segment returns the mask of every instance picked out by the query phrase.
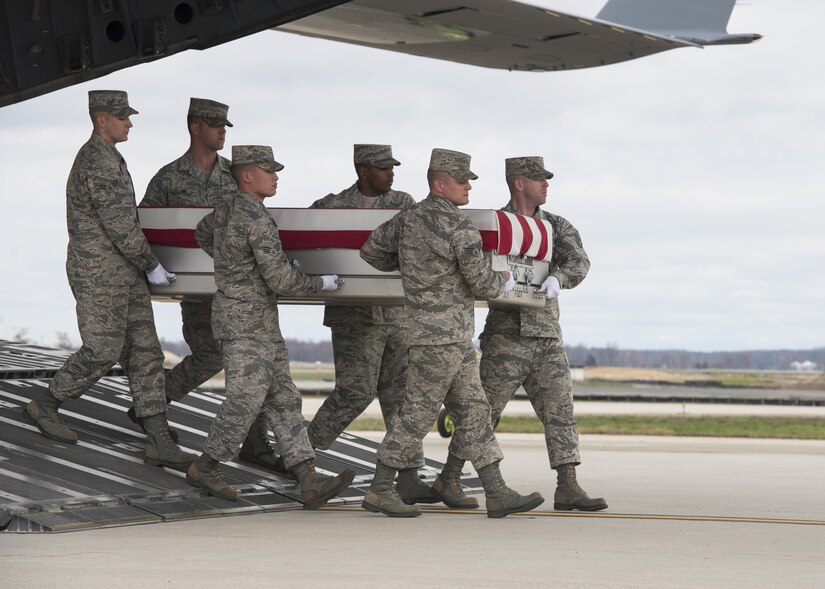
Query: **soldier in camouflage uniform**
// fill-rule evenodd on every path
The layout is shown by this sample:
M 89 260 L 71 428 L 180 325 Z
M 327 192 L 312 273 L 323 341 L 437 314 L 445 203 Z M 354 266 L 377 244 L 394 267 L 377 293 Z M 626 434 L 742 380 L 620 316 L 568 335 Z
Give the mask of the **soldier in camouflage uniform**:
M 78 325 L 83 344 L 54 375 L 47 391 L 26 406 L 26 415 L 47 438 L 75 444 L 78 436 L 61 422 L 57 410 L 64 401 L 79 397 L 111 369 L 122 353 L 137 416 L 143 420 L 148 440 L 145 463 L 181 468 L 193 461 L 195 456 L 181 451 L 169 437 L 163 383 L 163 355 L 156 333 L 147 280 L 156 285 L 169 285 L 176 275 L 166 271 L 153 254 L 138 224 L 133 186 L 125 161 L 114 144 L 128 140 L 130 116 L 138 112 L 130 107 L 125 91 L 89 91 L 89 108 L 94 133 L 77 154 L 67 184 L 67 219 L 69 240 L 66 270 L 77 305 Z
M 553 250 L 549 276 L 540 289 L 547 292 L 547 301 L 543 308 L 495 307 L 490 308 L 480 342 L 483 353 L 480 363 L 481 380 L 491 405 L 493 424 L 519 387 L 523 386 L 538 416 L 543 423 L 550 464 L 557 472 L 558 484 L 554 499 L 554 509 L 595 511 L 605 509 L 607 505 L 603 498 L 589 498 L 577 483 L 575 466 L 580 464 L 578 437 L 573 411 L 573 401 L 569 364 L 564 350 L 559 319 L 558 295 L 561 289 L 575 288 L 586 276 L 591 265 L 577 230 L 568 220 L 538 208 L 546 202 L 548 181 L 554 175 L 545 169 L 543 157 L 519 157 L 506 159 L 506 179 L 511 195 L 510 201 L 502 210 L 545 220 L 553 226 Z
M 274 160 L 271 148 L 264 146 L 233 146 L 232 174 L 241 191 L 224 199 L 197 225 L 196 238 L 201 247 L 214 258 L 214 273 L 217 290 L 213 304 L 212 324 L 214 335 L 221 343 L 226 376 L 226 397 L 213 423 L 202 454 L 187 471 L 187 482 L 225 499 L 237 500 L 237 492 L 224 481 L 218 469 L 218 462 L 232 460 L 257 415 L 263 412 L 269 420 L 287 468 L 291 469 L 301 486 L 305 509 L 315 509 L 347 487 L 355 475 L 349 468 L 335 478 L 316 474 L 313 466 L 315 455 L 309 440 L 301 410 L 301 396 L 290 377 L 287 351 L 278 323 L 278 295 L 308 294 L 338 288 L 337 275 L 307 276 L 292 267 L 282 249 L 276 224 L 263 205 L 264 199 L 275 194 L 279 172 L 284 167 Z
M 392 487 L 395 471 L 421 466 L 417 452 L 422 439 L 433 425 L 442 401 L 455 421 L 455 432 L 450 443 L 448 462 L 433 484 L 432 492 L 450 506 L 477 507 L 475 500 L 464 496 L 458 480 L 462 471 L 454 469 L 455 464 L 471 460 L 486 491 L 488 517 L 502 517 L 514 512 L 532 510 L 544 501 L 538 492 L 525 498 L 507 487 L 501 476 L 499 463 L 503 456 L 492 430 L 489 404 L 479 381 L 478 368 L 473 343 L 475 297 L 493 297 L 513 288 L 514 282 L 508 272 L 494 272 L 483 257 L 479 232 L 457 208 L 469 202 L 470 179 L 478 178 L 470 169 L 470 155 L 443 149 L 433 149 L 428 174 L 430 193 L 423 201 L 403 211 L 373 231 L 361 251 L 361 257 L 377 269 L 384 271 L 400 270 L 409 322 L 406 396 L 399 413 L 392 420 L 377 453 L 376 474 L 362 504 L 363 509 L 396 517 L 413 517 L 421 514 L 418 506 L 405 504 Z
M 404 306 L 354 306 L 326 305 L 323 324 L 331 328 L 336 373 L 335 388 L 316 413 L 308 429 L 312 447 L 326 450 L 354 419 L 363 412 L 377 395 L 386 426 L 399 410 L 404 397 L 407 361 L 407 351 L 403 324 Z M 392 190 L 394 167 L 401 163 L 393 157 L 390 145 L 356 144 L 354 148 L 354 164 L 358 179 L 351 187 L 337 194 L 330 194 L 314 202 L 310 208 L 356 208 L 407 209 L 416 203 L 408 193 Z M 399 472 L 398 493 L 408 502 L 437 502 L 425 484 L 418 478 L 416 468 Z M 423 464 L 423 450 L 420 459 Z
M 186 118 L 191 142 L 189 148 L 183 156 L 161 168 L 151 180 L 140 206 L 171 207 L 214 207 L 238 190 L 231 173 L 229 160 L 217 154 L 224 146 L 227 127 L 234 126 L 228 119 L 228 106 L 212 100 L 192 97 Z M 184 338 L 192 352 L 166 374 L 166 396 L 168 401 L 180 401 L 192 390 L 211 378 L 223 369 L 220 344 L 213 335 L 211 323 L 212 297 L 185 297 L 180 303 Z M 268 423 L 262 413 L 254 421 L 239 453 L 240 459 L 277 470 L 277 456 L 267 440 Z

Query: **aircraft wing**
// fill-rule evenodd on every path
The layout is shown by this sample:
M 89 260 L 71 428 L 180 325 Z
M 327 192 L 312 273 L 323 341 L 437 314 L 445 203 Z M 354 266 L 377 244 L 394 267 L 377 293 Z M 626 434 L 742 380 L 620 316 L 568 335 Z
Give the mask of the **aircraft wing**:
M 725 29 L 736 0 L 610 0 L 594 20 L 509 0 L 463 0 L 459 3 L 448 0 L 353 0 L 347 3 L 281 26 L 277 30 L 421 56 L 492 68 L 528 71 L 554 71 L 592 67 L 620 62 L 679 47 L 729 43 L 747 43 L 761 37 L 755 34 L 729 35 Z
M 105 75 L 114 71 L 190 49 L 204 49 L 275 27 L 277 30 L 486 67 L 534 71 L 553 71 L 606 65 L 678 47 L 750 42 L 760 35 L 730 35 L 725 31 L 735 0 L 609 0 L 596 19 L 583 18 L 510 0 L 357 0 L 207 0 L 170 2 L 166 0 L 62 0 L 58 2 L 0 0 L 0 107 Z

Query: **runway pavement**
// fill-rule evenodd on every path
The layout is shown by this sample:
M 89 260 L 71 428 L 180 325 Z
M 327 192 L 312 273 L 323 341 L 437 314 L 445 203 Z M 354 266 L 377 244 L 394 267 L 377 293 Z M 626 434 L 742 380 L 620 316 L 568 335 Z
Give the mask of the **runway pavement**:
M 576 401 L 575 406 L 576 415 L 598 415 L 701 416 L 757 416 L 825 418 L 825 406 L 795 405 L 768 405 L 750 404 L 635 402 L 609 401 Z M 526 400 L 514 399 L 506 406 L 504 414 L 510 416 L 535 415 L 530 402 Z M 310 420 L 326 397 L 313 395 L 303 397 L 303 413 Z M 381 414 L 378 402 L 374 401 L 361 416 L 381 419 Z
M 294 511 L 79 532 L 63 535 L 0 535 L 0 589 L 39 587 L 188 587 L 369 588 L 514 587 L 641 588 L 774 587 L 819 588 L 825 586 L 825 501 L 825 441 L 808 441 L 582 436 L 583 465 L 579 469 L 579 481 L 592 494 L 606 497 L 610 509 L 593 515 L 552 511 L 554 482 L 541 435 L 499 434 L 506 458 L 501 467 L 508 482 L 522 492 L 540 490 L 548 500 L 536 512 L 491 521 L 482 510 L 457 512 L 434 507 L 419 518 L 400 521 L 362 511 L 358 507 L 325 509 L 318 512 Z M 448 441 L 431 434 L 425 441 L 426 453 L 437 459 L 445 454 Z

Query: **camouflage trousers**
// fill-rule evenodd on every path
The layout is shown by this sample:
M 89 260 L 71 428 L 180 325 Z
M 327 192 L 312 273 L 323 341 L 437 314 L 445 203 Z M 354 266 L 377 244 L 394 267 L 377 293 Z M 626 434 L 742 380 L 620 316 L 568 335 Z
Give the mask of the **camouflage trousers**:
M 164 392 L 163 354 L 157 337 L 149 292 L 146 282 L 123 286 L 105 286 L 71 285 L 76 302 L 77 321 L 82 342 L 81 348 L 69 357 L 50 382 L 49 390 L 57 399 L 66 400 L 79 397 L 102 377 L 120 360 L 126 372 L 136 413 L 141 418 L 166 412 Z
M 402 328 L 396 325 L 366 324 L 350 324 L 331 326 L 335 366 L 336 387 L 316 413 L 308 429 L 310 439 L 314 448 L 326 450 L 354 419 L 364 412 L 377 394 L 386 426 L 399 411 L 404 398 L 407 366 L 407 346 Z M 423 463 L 423 449 L 420 458 Z
M 563 464 L 580 464 L 578 435 L 574 416 L 572 390 L 568 360 L 561 340 L 556 338 L 536 338 L 484 332 L 479 340 L 483 354 L 480 363 L 481 380 L 492 409 L 491 416 L 495 422 L 519 387 L 523 386 L 537 415 L 544 425 L 545 438 L 550 464 L 554 468 Z
M 408 351 L 408 365 L 405 400 L 398 415 L 393 418 L 377 453 L 379 462 L 399 470 L 423 466 L 423 461 L 417 458 L 421 441 L 434 424 L 442 403 L 447 407 L 455 425 L 448 452 L 461 459 L 471 461 L 477 470 L 504 458 L 493 432 L 489 403 L 480 384 L 475 348 L 471 342 L 462 343 L 427 346 L 409 346 Z
M 290 376 L 287 349 L 283 341 L 272 342 L 249 339 L 222 340 L 222 350 L 226 380 L 225 400 L 217 413 L 204 447 L 204 452 L 218 461 L 228 461 L 235 457 L 253 422 L 260 412 L 264 414 L 271 428 L 287 468 L 309 459 L 315 459 L 315 454 L 310 444 L 301 410 L 302 399 Z
M 212 306 L 212 298 L 202 301 L 182 301 L 180 305 L 183 325 L 183 337 L 192 352 L 166 374 L 166 396 L 171 400 L 179 401 L 195 388 L 208 380 L 223 369 L 223 363 L 220 342 L 213 337 L 211 324 Z

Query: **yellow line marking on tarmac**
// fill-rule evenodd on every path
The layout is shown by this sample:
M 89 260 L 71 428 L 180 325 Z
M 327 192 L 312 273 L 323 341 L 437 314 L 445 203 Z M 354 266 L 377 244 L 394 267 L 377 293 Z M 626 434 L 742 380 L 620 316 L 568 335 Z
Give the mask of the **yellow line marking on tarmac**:
M 544 511 L 532 511 L 515 513 L 510 515 L 533 517 L 567 517 L 613 519 L 681 521 L 740 523 L 804 525 L 825 526 L 825 521 L 817 520 L 747 517 L 687 515 L 641 514 L 626 514 L 595 512 L 557 511 L 550 512 Z M 487 512 L 483 510 L 436 508 L 422 508 L 423 513 L 482 515 L 486 516 Z M 361 510 L 360 506 L 337 506 L 327 505 L 322 509 L 329 510 L 354 511 Z
M 548 517 L 589 517 L 609 519 L 665 520 L 670 521 L 730 522 L 741 523 L 780 524 L 805 525 L 825 525 L 825 521 L 817 520 L 770 518 L 726 516 L 682 515 L 648 514 L 624 514 L 581 512 L 540 512 L 532 511 L 520 515 L 532 515 Z

